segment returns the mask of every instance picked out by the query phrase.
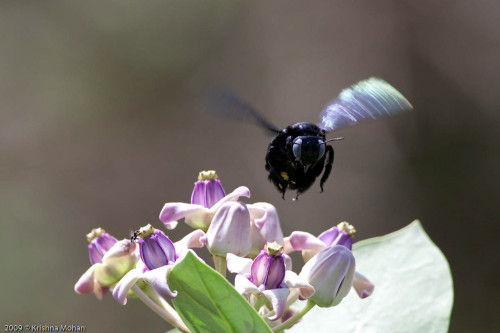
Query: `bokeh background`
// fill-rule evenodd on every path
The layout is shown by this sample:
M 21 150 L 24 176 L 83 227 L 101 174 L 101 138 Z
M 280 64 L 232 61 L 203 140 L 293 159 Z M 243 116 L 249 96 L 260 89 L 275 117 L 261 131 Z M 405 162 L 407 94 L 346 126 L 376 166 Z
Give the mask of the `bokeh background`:
M 137 300 L 120 307 L 109 295 L 100 302 L 91 295 L 76 295 L 72 286 L 89 265 L 85 234 L 99 225 L 118 238 L 129 237 L 129 231 L 150 223 L 161 229 L 158 214 L 164 202 L 189 200 L 193 182 L 201 169 L 216 169 L 227 191 L 244 184 L 252 190 L 251 202 L 266 201 L 277 207 L 285 234 L 301 229 L 316 234 L 344 219 L 356 225 L 358 240 L 397 230 L 418 218 L 449 260 L 454 278 L 455 299 L 450 332 L 499 332 L 497 300 L 498 294 L 498 210 L 500 47 L 500 5 L 499 1 L 432 0 L 410 1 L 383 0 L 379 1 L 251 1 L 160 1 L 0 2 L 0 219 L 1 269 L 0 324 L 85 325 L 89 332 L 141 330 L 166 332 L 167 326 Z M 336 158 L 332 176 L 321 195 L 317 184 L 297 201 L 284 200 L 266 179 L 264 156 L 270 139 L 261 128 L 197 113 L 195 101 L 205 86 L 215 83 L 230 87 L 257 107 L 280 128 L 299 121 L 316 122 L 323 107 L 345 87 L 372 75 L 384 78 L 405 94 L 415 107 L 414 112 L 338 131 L 346 140 L 334 144 Z M 179 238 L 190 229 L 182 224 L 169 236 Z

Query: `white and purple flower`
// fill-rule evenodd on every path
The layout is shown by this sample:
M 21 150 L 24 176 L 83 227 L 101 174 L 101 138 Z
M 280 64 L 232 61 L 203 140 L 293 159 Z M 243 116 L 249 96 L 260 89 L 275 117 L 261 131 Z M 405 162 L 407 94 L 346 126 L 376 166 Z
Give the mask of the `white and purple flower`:
M 96 228 L 91 231 L 91 233 L 87 234 L 87 239 L 90 243 L 88 247 L 90 260 L 92 265 L 80 278 L 74 286 L 76 293 L 85 294 L 94 293 L 99 300 L 131 269 L 135 266 L 138 260 L 138 256 L 136 250 L 136 245 L 129 240 L 125 239 L 120 241 L 107 233 L 101 228 Z
M 174 229 L 178 224 L 177 220 L 184 218 L 186 223 L 193 228 L 207 231 L 215 214 L 224 203 L 238 200 L 240 196 L 250 197 L 250 192 L 248 188 L 244 186 L 239 187 L 226 196 L 215 171 L 203 171 L 199 173 L 198 180 L 195 184 L 191 199 L 191 204 L 178 202 L 170 203 L 166 203 L 160 213 L 159 217 L 167 229 Z
M 352 249 L 353 237 L 356 231 L 353 226 L 346 222 L 342 222 L 335 226 L 325 231 L 316 237 L 309 233 L 300 231 L 294 231 L 290 236 L 285 238 L 284 253 L 289 253 L 295 250 L 301 251 L 305 262 L 307 263 L 318 254 L 328 248 L 336 246 L 342 246 L 350 251 Z M 360 298 L 365 298 L 371 295 L 374 290 L 374 284 L 361 274 L 355 271 L 352 285 Z
M 291 288 L 297 288 L 302 298 L 306 299 L 314 294 L 314 288 L 303 279 L 293 272 L 286 269 L 286 262 L 288 259 L 282 252 L 283 247 L 277 243 L 268 243 L 265 248 L 253 261 L 247 258 L 243 258 L 230 254 L 227 255 L 227 263 L 229 271 L 233 273 L 238 273 L 235 278 L 235 287 L 238 292 L 246 297 L 254 307 L 258 310 L 260 314 L 272 321 L 279 319 L 283 316 L 286 308 L 287 300 Z
M 130 290 L 138 281 L 142 280 L 153 287 L 160 296 L 166 298 L 174 298 L 177 293 L 170 290 L 167 281 L 168 274 L 178 258 L 184 255 L 188 248 L 204 246 L 204 232 L 200 230 L 196 230 L 186 236 L 178 242 L 174 243 L 162 232 L 153 228 L 151 225 L 147 225 L 135 233 L 137 237 L 141 261 L 137 264 L 136 268 L 129 271 L 116 285 L 113 290 L 113 296 L 117 302 L 123 305 L 127 304 L 127 295 Z

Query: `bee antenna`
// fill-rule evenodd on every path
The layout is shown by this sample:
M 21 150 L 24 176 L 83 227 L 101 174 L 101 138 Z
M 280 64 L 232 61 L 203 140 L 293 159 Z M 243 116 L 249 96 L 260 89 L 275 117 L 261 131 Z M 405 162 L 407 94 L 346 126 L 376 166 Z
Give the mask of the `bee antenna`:
M 324 141 L 326 143 L 332 141 L 339 141 L 344 139 L 344 137 L 336 137 L 338 138 L 334 138 Z

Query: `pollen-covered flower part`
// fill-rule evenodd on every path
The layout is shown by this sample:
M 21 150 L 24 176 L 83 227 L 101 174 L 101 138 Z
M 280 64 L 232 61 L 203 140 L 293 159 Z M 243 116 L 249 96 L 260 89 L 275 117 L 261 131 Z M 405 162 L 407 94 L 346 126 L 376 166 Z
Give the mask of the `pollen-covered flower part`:
M 250 219 L 250 215 L 246 205 L 241 202 L 225 202 L 219 209 L 215 215 L 206 235 L 207 239 L 207 247 L 211 254 L 226 258 L 227 253 L 232 253 L 241 256 L 246 256 L 249 252 L 251 248 Z
M 309 282 L 315 288 L 316 292 L 310 299 L 320 307 L 331 307 L 339 304 L 344 297 L 348 294 L 353 284 L 355 269 L 355 260 L 350 250 L 344 246 L 339 245 L 335 245 L 320 252 L 308 261 L 303 267 L 299 275 Z
M 265 249 L 253 260 L 236 256 L 230 253 L 227 256 L 227 267 L 230 272 L 237 273 L 235 280 L 235 287 L 238 292 L 246 297 L 253 306 L 259 308 L 259 313 L 265 317 L 272 321 L 277 320 L 281 318 L 286 309 L 287 298 L 290 293 L 290 289 L 297 288 L 304 299 L 308 298 L 314 293 L 314 289 L 311 285 L 291 271 L 286 269 L 289 258 L 282 253 L 282 246 L 276 243 L 268 243 Z
M 225 196 L 225 192 L 218 177 L 216 172 L 213 170 L 208 171 L 201 171 L 198 176 L 198 180 L 195 184 L 192 194 L 191 200 L 191 204 L 201 205 L 206 208 L 210 208 Z
M 239 197 L 250 197 L 250 192 L 248 188 L 244 186 L 240 186 L 230 193 L 226 195 L 221 195 L 225 193 L 217 179 L 215 179 L 216 175 L 215 171 L 205 171 L 200 173 L 203 184 L 195 183 L 195 188 L 192 195 L 191 204 L 178 202 L 166 203 L 160 213 L 159 218 L 167 229 L 173 229 L 178 225 L 178 220 L 184 218 L 185 222 L 193 228 L 207 231 L 211 223 L 214 216 L 222 205 L 227 202 L 238 201 Z
M 284 242 L 283 235 L 278 215 L 275 207 L 269 203 L 259 202 L 257 203 L 247 205 L 250 214 L 251 224 L 252 248 L 248 256 L 252 258 L 256 257 L 260 252 L 267 242 L 276 242 L 282 245 Z
M 80 278 L 74 286 L 76 293 L 85 294 L 94 293 L 99 300 L 104 294 L 111 288 L 129 271 L 134 268 L 138 260 L 138 254 L 136 251 L 136 245 L 127 239 L 117 241 L 111 236 L 105 233 L 103 229 L 97 228 L 87 235 L 87 239 L 92 243 L 89 249 L 90 257 L 93 264 Z M 114 244 L 106 250 L 106 249 L 112 243 Z

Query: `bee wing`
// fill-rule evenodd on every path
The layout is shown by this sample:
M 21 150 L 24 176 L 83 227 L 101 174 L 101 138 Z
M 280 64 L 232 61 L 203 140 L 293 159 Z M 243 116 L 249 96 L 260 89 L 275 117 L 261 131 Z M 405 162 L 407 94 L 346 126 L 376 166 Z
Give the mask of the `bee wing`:
M 253 122 L 273 132 L 279 132 L 279 129 L 264 117 L 253 107 L 248 103 L 242 99 L 236 94 L 221 88 L 214 88 L 209 91 L 203 100 L 202 110 L 203 109 L 210 113 L 227 118 L 242 121 Z
M 352 125 L 365 120 L 374 119 L 395 114 L 404 111 L 411 110 L 413 107 L 409 102 L 402 94 L 389 84 L 383 80 L 378 78 L 371 78 L 362 81 L 342 91 L 336 99 L 324 109 L 320 115 L 319 127 L 327 131 L 332 131 L 347 126 Z

